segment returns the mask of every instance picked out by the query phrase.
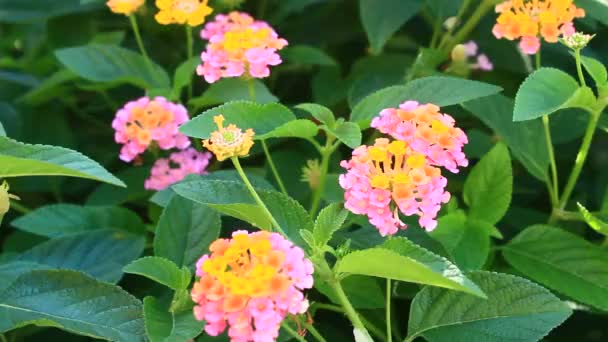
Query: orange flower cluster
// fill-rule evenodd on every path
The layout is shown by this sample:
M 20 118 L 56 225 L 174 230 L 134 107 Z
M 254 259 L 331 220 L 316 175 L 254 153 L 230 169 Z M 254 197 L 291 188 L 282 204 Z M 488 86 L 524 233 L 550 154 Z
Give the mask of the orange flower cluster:
M 253 142 L 254 131 L 252 129 L 248 129 L 244 132 L 233 124 L 228 125 L 228 127 L 224 127 L 223 123 L 225 119 L 222 114 L 214 117 L 214 121 L 218 127 L 218 130 L 211 133 L 210 139 L 203 140 L 203 146 L 215 154 L 215 155 L 219 162 L 229 158 L 247 156 L 254 143 Z

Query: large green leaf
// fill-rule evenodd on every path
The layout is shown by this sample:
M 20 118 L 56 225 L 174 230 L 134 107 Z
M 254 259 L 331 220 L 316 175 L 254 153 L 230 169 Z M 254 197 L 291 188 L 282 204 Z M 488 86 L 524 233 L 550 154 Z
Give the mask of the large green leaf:
M 159 66 L 155 64 L 148 64 L 145 58 L 141 55 L 133 51 L 114 45 L 108 45 L 92 44 L 83 46 L 67 48 L 55 51 L 56 56 L 60 62 L 73 72 L 85 79 L 95 82 L 110 82 L 119 83 L 123 82 L 132 84 L 147 89 L 154 89 L 159 88 L 166 89 L 170 88 L 170 80 L 168 74 Z
M 528 277 L 550 288 L 588 305 L 608 311 L 608 257 L 608 252 L 593 244 L 575 235 L 554 227 L 542 225 L 536 225 L 525 229 L 505 246 L 503 248 L 503 254 L 508 263 Z
M 264 214 L 256 204 L 246 187 L 241 183 L 226 181 L 208 180 L 177 184 L 173 187 L 174 191 L 181 196 L 206 205 L 222 213 L 248 222 L 261 228 L 269 230 L 271 226 L 269 221 Z M 300 229 L 311 230 L 313 225 L 310 217 L 305 209 L 296 201 L 290 197 L 278 192 L 258 189 L 257 192 L 282 229 L 294 243 L 303 246 L 303 241 L 299 233 Z
M 104 229 L 113 229 L 126 231 L 138 234 L 145 234 L 145 228 L 141 219 L 134 213 L 128 209 L 117 207 L 103 207 L 83 206 L 68 204 L 54 204 L 39 208 L 11 222 L 14 227 L 31 233 L 48 237 L 54 237 L 67 235 L 81 232 Z
M 491 224 L 496 224 L 506 214 L 511 202 L 513 187 L 513 176 L 510 156 L 507 147 L 503 144 L 498 144 L 489 151 L 471 171 L 464 184 L 464 201 L 469 207 L 469 217 L 487 222 Z
M 387 41 L 400 27 L 417 14 L 421 7 L 423 2 L 422 0 L 359 0 L 359 6 L 361 19 L 371 45 L 371 51 L 378 55 Z
M 201 333 L 205 325 L 204 321 L 197 321 L 190 310 L 178 313 L 174 313 L 168 312 L 167 308 L 153 297 L 146 297 L 144 300 L 144 307 L 143 311 L 145 322 L 145 328 L 148 339 L 152 342 L 178 342 L 189 341 L 193 339 Z
M 18 142 L 14 140 L 4 137 L 0 137 L 0 178 L 27 176 L 67 176 L 91 179 L 119 186 L 126 186 L 123 182 L 104 169 L 101 165 L 78 152 L 66 148 L 43 145 L 32 145 Z
M 348 215 L 348 211 L 343 208 L 342 204 L 336 203 L 329 205 L 322 210 L 320 212 L 314 224 L 313 234 L 315 243 L 320 246 L 325 246 L 331 239 L 334 233 L 340 229 L 344 223 Z
M 208 110 L 194 118 L 180 127 L 180 131 L 186 135 L 195 138 L 208 139 L 213 131 L 217 131 L 217 126 L 213 120 L 214 116 L 222 114 L 226 119 L 224 125 L 233 124 L 244 130 L 252 128 L 256 135 L 263 135 L 270 132 L 286 123 L 296 119 L 294 114 L 286 107 L 277 103 L 261 104 L 245 101 L 234 101 Z
M 568 74 L 560 70 L 552 68 L 542 68 L 529 75 L 519 89 L 516 96 L 513 117 L 513 121 L 523 121 L 535 119 L 545 115 L 551 114 L 562 108 L 575 107 L 579 107 L 578 101 L 570 101 L 576 98 L 579 88 L 577 81 Z
M 174 290 L 181 290 L 187 288 L 190 283 L 191 278 L 191 274 L 187 267 L 183 267 L 180 269 L 176 264 L 169 260 L 161 257 L 153 256 L 149 256 L 138 259 L 127 265 L 123 269 L 124 273 L 137 274 L 149 278 Z
M 510 148 L 515 158 L 519 160 L 532 175 L 541 180 L 547 179 L 547 169 L 549 164 L 548 149 L 543 135 L 539 134 L 543 129 L 540 119 L 521 122 L 512 122 L 511 117 L 514 106 L 514 101 L 502 95 L 495 95 L 464 103 L 463 107 L 469 111 L 493 130 Z
M 238 78 L 224 78 L 210 85 L 208 89 L 200 96 L 194 98 L 189 101 L 189 105 L 198 108 L 206 107 L 215 105 L 219 105 L 226 102 L 244 100 L 244 101 L 251 100 L 250 87 L 249 82 L 253 82 L 255 102 L 262 104 L 278 102 L 278 98 L 271 93 L 264 83 L 256 79 L 249 81 Z
M 179 196 L 174 196 L 171 200 L 161 216 L 157 227 L 154 242 L 154 251 L 156 256 L 163 257 L 170 260 L 181 267 L 184 266 L 192 268 L 198 259 L 208 251 L 209 244 L 218 238 L 221 228 L 221 221 L 218 213 L 204 205 L 192 201 Z
M 487 295 L 487 300 L 466 294 L 437 288 L 427 287 L 418 293 L 411 304 L 407 341 L 412 341 L 419 336 L 431 342 L 440 341 L 494 341 L 498 342 L 509 341 L 534 342 L 540 340 L 554 328 L 566 320 L 571 314 L 569 307 L 546 289 L 525 279 L 510 275 L 489 272 L 477 271 L 469 275 Z
M 439 106 L 446 106 L 463 103 L 474 99 L 499 93 L 502 89 L 499 87 L 481 82 L 449 77 L 437 76 L 433 76 L 414 80 L 406 85 L 394 86 L 382 89 L 368 96 L 359 102 L 353 109 L 351 116 L 351 120 L 357 122 L 361 125 L 364 126 L 383 109 L 397 107 L 402 103 L 409 100 L 413 100 L 422 103 L 432 103 Z
M 76 234 L 52 239 L 42 243 L 12 258 L 7 262 L 25 262 L 38 264 L 42 268 L 49 268 L 70 269 L 84 272 L 91 276 L 104 281 L 113 282 L 118 282 L 122 276 L 122 268 L 127 264 L 140 256 L 144 247 L 144 238 L 114 231 L 98 231 Z
M 430 252 L 404 238 L 394 238 L 387 241 L 379 247 L 353 252 L 340 259 L 335 269 L 338 273 L 366 275 L 422 284 L 437 286 L 473 294 L 484 298 L 483 292 L 454 265 L 446 259 Z
M 119 287 L 98 281 L 79 272 L 66 270 L 35 270 L 22 275 L 7 288 L 0 293 L 0 333 L 19 327 L 30 324 L 41 326 L 54 326 L 75 333 L 92 337 L 116 341 L 145 341 L 142 303 L 140 301 Z
M 82 4 L 80 0 L 63 0 L 59 1 L 49 0 L 44 1 L 36 0 L 0 0 L 0 22 L 16 23 L 42 21 L 49 18 L 75 13 L 89 11 L 97 9 L 103 6 L 102 2 Z

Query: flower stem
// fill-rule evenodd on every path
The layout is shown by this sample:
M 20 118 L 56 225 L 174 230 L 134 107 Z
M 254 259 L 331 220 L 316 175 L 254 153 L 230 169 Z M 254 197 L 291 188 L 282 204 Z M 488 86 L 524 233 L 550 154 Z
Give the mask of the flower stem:
M 358 329 L 363 332 L 367 334 L 367 330 L 365 326 L 346 295 L 341 285 L 339 280 L 336 280 L 330 283 L 330 285 L 334 290 L 343 308 L 346 315 L 352 323 L 355 329 Z
M 456 16 L 456 19 L 454 25 L 448 29 L 441 41 L 439 45 L 439 47 L 441 47 L 448 42 L 454 30 L 461 20 L 463 15 L 464 15 L 471 2 L 471 0 L 464 0 Z M 439 28 L 441 29 L 441 24 Z
M 360 318 L 363 323 L 367 327 L 368 331 L 383 341 L 386 341 L 386 338 L 381 330 L 376 327 L 370 322 L 366 320 L 364 316 L 360 316 Z M 345 314 L 345 311 L 341 307 L 331 304 L 319 303 L 315 303 L 314 306 L 316 308 Z
M 131 14 L 129 17 L 133 32 L 135 36 L 139 49 L 141 53 L 144 57 L 146 63 L 153 75 L 155 74 L 151 61 L 143 43 L 140 32 L 139 28 L 135 15 Z
M 492 8 L 494 4 L 492 0 L 482 0 L 480 4 L 467 21 L 461 28 L 454 36 L 451 40 L 444 51 L 450 51 L 458 44 L 464 41 L 466 38 L 473 30 L 486 13 Z
M 273 160 L 270 153 L 265 140 L 261 140 L 261 144 L 262 146 L 268 162 L 275 179 L 280 189 L 283 194 L 288 195 L 288 193 L 280 176 Z
M 257 102 L 256 96 L 255 85 L 255 80 L 252 78 L 250 78 L 247 82 L 248 91 L 250 99 L 254 102 Z
M 302 322 L 302 325 L 314 336 L 317 341 L 322 342 L 326 342 L 326 340 L 313 325 L 308 323 L 309 322 Z
M 193 56 L 193 44 L 192 27 L 189 25 L 185 25 L 187 44 L 187 59 L 190 60 Z M 188 100 L 192 98 L 193 94 L 193 85 L 191 80 L 188 85 Z
M 544 130 L 545 139 L 548 151 L 550 162 L 551 180 L 547 180 L 548 184 L 549 193 L 552 206 L 555 207 L 558 202 L 559 193 L 558 182 L 558 176 L 556 163 L 553 145 L 551 135 L 548 115 L 543 115 L 542 119 Z
M 282 322 L 281 325 L 282 328 L 286 331 L 294 338 L 298 341 L 302 342 L 306 342 L 306 339 L 300 335 L 287 324 L 288 323 Z
M 575 52 L 575 56 L 577 72 L 581 84 L 584 88 L 586 85 L 586 83 L 582 69 L 581 62 L 581 56 L 580 49 L 576 49 Z
M 245 185 L 256 202 L 264 212 L 274 228 L 276 229 L 276 231 L 287 237 L 287 236 L 282 229 L 267 207 L 264 203 L 259 196 L 243 170 L 237 157 L 232 157 L 231 160 L 235 168 L 239 174 Z
M 321 175 L 320 173 L 319 184 L 313 195 L 313 199 L 311 205 L 310 212 L 312 217 L 315 217 L 318 210 L 321 202 L 321 198 L 324 192 L 325 188 L 326 180 L 329 167 L 329 162 L 332 154 L 337 146 L 332 146 L 333 142 L 335 138 L 331 136 L 328 136 L 325 147 L 321 151 L 321 156 L 322 158 L 320 167 Z
M 386 281 L 386 318 L 385 316 L 386 322 L 386 330 L 387 340 L 388 342 L 392 342 L 392 338 L 391 317 L 391 280 L 387 278 Z
M 10 206 L 13 209 L 18 212 L 22 214 L 26 214 L 32 211 L 32 209 L 28 208 L 20 203 L 16 201 L 11 201 Z

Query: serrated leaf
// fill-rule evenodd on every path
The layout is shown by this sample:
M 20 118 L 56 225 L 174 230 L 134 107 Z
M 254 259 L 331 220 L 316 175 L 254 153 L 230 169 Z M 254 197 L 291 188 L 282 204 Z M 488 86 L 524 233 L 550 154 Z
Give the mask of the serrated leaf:
M 599 233 L 605 235 L 603 236 L 608 236 L 608 223 L 605 222 L 598 217 L 594 215 L 590 212 L 581 204 L 577 203 L 578 208 L 586 223 L 592 228 Z
M 333 129 L 335 126 L 336 119 L 332 111 L 326 107 L 318 104 L 310 103 L 304 103 L 296 106 L 295 108 L 303 110 L 308 112 L 316 119 L 327 126 L 328 128 Z
M 221 104 L 232 101 L 244 101 L 251 100 L 250 90 L 248 82 L 254 82 L 255 102 L 262 104 L 278 102 L 278 98 L 271 93 L 264 83 L 256 79 L 248 81 L 240 78 L 224 78 L 210 85 L 208 89 L 200 96 L 194 98 L 189 101 L 189 105 L 198 108 L 206 107 Z
M 581 61 L 585 69 L 591 76 L 594 80 L 597 86 L 605 85 L 608 81 L 608 72 L 605 66 L 600 62 L 598 60 L 591 57 L 581 56 Z
M 280 53 L 283 58 L 288 62 L 294 64 L 310 65 L 333 66 L 337 64 L 335 60 L 324 51 L 321 49 L 312 46 L 304 45 L 296 45 L 284 48 Z
M 565 106 L 571 97 L 573 97 L 579 88 L 577 81 L 568 74 L 560 70 L 552 68 L 541 68 L 530 74 L 522 84 L 519 89 L 516 96 L 513 117 L 513 121 L 524 121 L 538 118 L 544 115 L 549 115 L 563 108 L 572 107 L 576 107 L 575 103 Z
M 154 241 L 154 251 L 156 256 L 165 258 L 175 263 L 180 267 L 184 266 L 192 269 L 199 258 L 208 251 L 208 246 L 219 237 L 221 226 L 221 222 L 219 214 L 204 205 L 200 204 L 179 196 L 173 196 L 173 197 L 163 212 L 159 220 Z
M 145 234 L 145 228 L 141 219 L 134 213 L 127 209 L 119 207 L 103 207 L 83 206 L 68 204 L 54 204 L 38 208 L 11 222 L 11 225 L 18 229 L 42 236 L 51 237 L 55 237 L 69 235 L 75 233 L 97 230 L 112 229 L 125 231 L 141 235 Z
M 178 313 L 174 313 L 168 312 L 166 307 L 153 297 L 145 297 L 143 306 L 146 334 L 151 342 L 180 342 L 192 340 L 201 333 L 205 325 L 205 321 L 197 321 L 190 310 Z
M 66 176 L 90 179 L 115 185 L 125 187 L 124 183 L 104 169 L 101 165 L 78 152 L 68 149 L 60 147 L 43 145 L 32 145 L 18 142 L 14 140 L 4 137 L 0 137 L 0 178 L 18 177 L 27 176 Z
M 432 103 L 440 107 L 463 103 L 474 99 L 499 93 L 502 89 L 496 86 L 476 81 L 467 80 L 459 78 L 435 76 L 414 80 L 406 85 L 394 86 L 382 89 L 366 97 L 355 105 L 351 114 L 351 121 L 357 122 L 361 127 L 367 127 L 372 118 L 379 115 L 380 110 L 387 108 L 395 108 L 405 101 L 412 100 L 422 103 Z
M 313 232 L 315 244 L 319 246 L 325 246 L 331 239 L 334 233 L 340 229 L 344 223 L 348 215 L 348 211 L 344 210 L 342 203 L 335 203 L 329 205 L 320 211 L 315 222 Z
M 23 274 L 0 294 L 0 333 L 28 324 L 43 326 L 56 326 L 71 332 L 92 337 L 118 341 L 144 341 L 145 337 L 142 305 L 140 301 L 119 287 L 98 281 L 79 272 L 66 270 L 37 270 Z
M 151 68 L 148 64 L 145 57 L 133 51 L 114 45 L 91 44 L 83 46 L 67 48 L 55 51 L 55 55 L 60 62 L 70 70 L 85 79 L 95 82 L 129 83 L 146 89 L 151 88 L 157 88 L 170 89 L 170 81 L 169 77 L 163 68 L 152 62 Z
M 503 254 L 508 263 L 528 277 L 554 290 L 583 303 L 604 310 L 608 310 L 608 252 L 593 244 L 575 235 L 554 227 L 542 225 L 535 225 L 525 229 L 507 244 L 503 248 Z
M 544 288 L 525 279 L 510 275 L 480 271 L 475 271 L 468 276 L 487 294 L 487 299 L 483 299 L 463 293 L 450 291 L 438 288 L 426 287 L 417 294 L 411 305 L 407 341 L 413 341 L 417 335 L 429 341 L 494 341 L 498 342 L 511 341 L 531 342 L 540 340 L 554 328 L 566 320 L 572 313 L 568 306 Z
M 191 274 L 187 267 L 183 267 L 180 269 L 176 264 L 169 260 L 161 257 L 153 256 L 148 256 L 136 260 L 125 266 L 122 270 L 126 273 L 141 275 L 168 287 L 174 290 L 183 290 L 189 286 L 191 278 Z
M 393 238 L 378 247 L 354 252 L 347 255 L 339 261 L 335 268 L 336 272 L 348 274 L 358 274 L 385 278 L 408 282 L 431 285 L 466 292 L 484 298 L 483 292 L 459 270 L 456 266 L 446 259 L 436 255 L 416 245 L 404 238 Z
M 121 233 L 114 231 L 100 231 L 75 234 L 68 236 L 51 239 L 36 246 L 14 257 L 10 258 L 8 262 L 24 262 L 35 263 L 45 268 L 71 269 L 83 272 L 97 279 L 114 283 L 119 281 L 122 276 L 122 267 L 140 256 L 144 247 L 144 239 L 125 233 Z
M 491 224 L 496 224 L 506 214 L 511 202 L 513 187 L 513 176 L 510 156 L 507 147 L 503 144 L 497 144 L 493 149 L 488 152 L 471 171 L 464 184 L 464 201 L 469 207 L 469 217 L 476 219 L 485 221 Z
M 181 126 L 180 131 L 184 134 L 193 138 L 208 139 L 211 133 L 217 130 L 217 126 L 213 120 L 214 116 L 221 114 L 225 117 L 225 125 L 233 124 L 244 130 L 252 128 L 257 136 L 270 132 L 286 123 L 296 119 L 294 114 L 286 107 L 277 103 L 262 104 L 246 101 L 237 101 L 224 104 L 206 111 Z
M 286 123 L 263 135 L 256 136 L 256 140 L 257 139 L 263 140 L 271 138 L 311 138 L 317 135 L 318 131 L 318 126 L 310 120 L 306 119 L 298 119 Z

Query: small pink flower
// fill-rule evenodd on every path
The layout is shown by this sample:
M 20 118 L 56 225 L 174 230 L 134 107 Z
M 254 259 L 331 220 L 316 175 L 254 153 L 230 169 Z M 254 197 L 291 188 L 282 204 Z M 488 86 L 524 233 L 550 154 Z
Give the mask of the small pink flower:
M 194 174 L 204 174 L 211 158 L 210 152 L 198 152 L 193 147 L 186 150 L 172 153 L 168 159 L 158 159 L 152 168 L 150 177 L 145 181 L 144 185 L 145 189 L 160 191 L 184 179 L 187 175 Z
M 479 68 L 480 69 L 485 71 L 489 71 L 493 70 L 493 64 L 485 54 L 480 54 L 477 58 L 477 65 Z
M 540 41 L 538 37 L 530 36 L 526 36 L 521 38 L 521 40 L 519 44 L 520 49 L 526 54 L 531 55 L 533 55 L 537 53 L 541 46 Z
M 564 37 L 569 37 L 573 35 L 576 31 L 573 22 L 568 22 L 564 24 L 563 24 L 560 29 L 561 32 Z
M 467 56 L 472 57 L 476 56 L 478 51 L 478 46 L 475 41 L 472 41 L 472 40 L 462 45 L 465 47 L 465 52 Z

